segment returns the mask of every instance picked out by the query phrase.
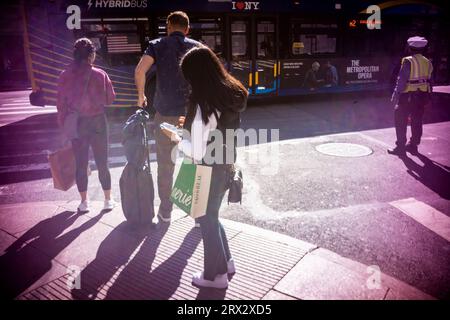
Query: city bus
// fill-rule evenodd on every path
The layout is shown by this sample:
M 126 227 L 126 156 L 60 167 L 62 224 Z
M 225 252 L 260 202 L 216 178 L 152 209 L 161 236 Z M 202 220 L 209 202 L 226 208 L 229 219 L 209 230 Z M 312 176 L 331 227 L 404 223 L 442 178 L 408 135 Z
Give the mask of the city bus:
M 248 1 L 209 0 L 171 1 L 143 0 L 31 0 L 22 2 L 21 12 L 22 18 L 25 59 L 33 91 L 41 93 L 46 105 L 54 105 L 56 101 L 58 75 L 72 59 L 72 48 L 74 40 L 81 37 L 89 37 L 97 46 L 97 58 L 95 64 L 106 71 L 113 82 L 117 95 L 113 107 L 134 107 L 137 94 L 134 83 L 134 69 L 146 47 L 149 40 L 166 35 L 166 17 L 171 11 L 182 10 L 190 16 L 190 31 L 188 36 L 209 46 L 220 58 L 227 69 L 247 87 L 252 98 L 256 98 L 361 91 L 384 90 L 392 88 L 400 65 L 401 58 L 405 53 L 407 37 L 418 35 L 425 36 L 429 42 L 427 56 L 432 60 L 434 67 L 433 80 L 434 84 L 447 84 L 449 80 L 449 27 L 448 10 L 437 2 L 399 0 L 393 1 L 376 0 L 368 1 L 334 0 L 270 0 Z M 147 76 L 147 95 L 151 95 L 155 84 L 154 69 Z

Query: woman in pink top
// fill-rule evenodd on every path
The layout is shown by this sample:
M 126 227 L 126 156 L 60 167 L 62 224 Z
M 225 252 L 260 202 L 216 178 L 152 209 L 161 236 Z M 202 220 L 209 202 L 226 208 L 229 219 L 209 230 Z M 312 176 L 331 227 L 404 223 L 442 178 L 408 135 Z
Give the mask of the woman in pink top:
M 92 42 L 86 38 L 81 38 L 74 43 L 74 61 L 61 73 L 58 83 L 58 99 L 57 103 L 58 117 L 58 124 L 62 127 L 69 112 L 74 112 L 78 113 L 77 128 L 77 138 L 71 140 L 76 162 L 76 182 L 81 198 L 81 202 L 78 208 L 80 212 L 89 212 L 89 205 L 87 197 L 88 175 L 87 176 L 89 147 L 91 147 L 99 174 L 99 178 L 105 197 L 104 210 L 111 210 L 115 204 L 111 197 L 111 178 L 108 166 L 108 126 L 104 106 L 112 104 L 115 98 L 115 93 L 111 81 L 106 72 L 92 66 L 95 59 L 95 48 Z

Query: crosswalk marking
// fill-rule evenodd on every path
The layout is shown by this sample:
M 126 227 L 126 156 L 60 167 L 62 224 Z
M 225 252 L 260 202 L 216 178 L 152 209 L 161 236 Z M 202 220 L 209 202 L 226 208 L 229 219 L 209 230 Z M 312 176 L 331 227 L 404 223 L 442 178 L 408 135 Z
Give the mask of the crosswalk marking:
M 30 163 L 17 165 L 8 165 L 0 166 L 0 174 L 15 173 L 25 173 L 31 171 L 41 171 L 39 170 L 49 171 L 50 169 L 49 163 L 47 162 L 34 163 Z M 53 151 L 49 150 L 42 150 L 37 152 L 31 153 L 25 153 L 9 155 L 4 154 L 0 155 L 0 159 L 7 159 L 13 157 L 28 157 L 32 156 L 34 157 L 45 156 L 49 155 Z M 127 158 L 123 155 L 119 156 L 109 156 L 108 161 L 110 166 L 122 165 L 123 167 L 127 162 Z M 122 149 L 123 147 L 122 143 L 110 143 L 109 145 L 110 149 Z M 33 143 L 44 143 L 49 140 L 47 137 L 42 139 L 37 139 L 33 140 Z M 156 161 L 156 155 L 152 152 L 150 155 L 150 161 Z M 91 160 L 90 165 L 95 169 L 95 161 Z M 155 144 L 155 140 L 149 140 L 149 145 Z M 48 131 L 54 131 L 53 129 Z
M 126 164 L 127 160 L 125 156 L 114 156 L 108 158 L 108 162 L 110 165 L 119 164 Z M 155 161 L 156 159 L 156 154 L 152 153 L 150 155 L 150 161 Z M 91 163 L 94 165 L 94 162 Z
M 409 198 L 391 202 L 389 204 L 398 209 L 407 215 L 427 228 L 440 236 L 450 242 L 450 217 L 449 217 L 441 212 L 425 203 L 415 199 L 416 198 Z
M 45 110 L 54 111 L 56 111 L 56 107 L 39 107 L 23 106 L 23 103 L 21 107 L 9 107 L 11 106 L 3 107 L 6 105 L 1 106 L 0 109 L 1 114 L 3 114 L 3 111 L 15 111 L 13 110 L 22 111 L 29 111 L 29 112 Z
M 32 105 L 26 105 L 28 104 L 21 102 L 17 102 L 19 103 L 4 103 L 0 104 L 0 107 L 3 109 L 4 106 L 21 106 L 23 107 L 24 105 L 28 108 L 32 107 L 30 106 Z
M 24 173 L 28 171 L 46 170 L 50 170 L 50 166 L 48 162 L 43 163 L 32 163 L 20 165 L 6 166 L 0 166 L 0 174 L 11 173 Z M 121 165 L 125 166 L 127 160 L 125 156 L 114 156 L 108 158 L 109 166 Z M 150 155 L 150 161 L 156 161 L 156 154 L 152 153 Z M 91 168 L 95 168 L 95 161 L 89 161 Z
M 47 155 L 51 153 L 51 151 L 49 150 L 42 150 L 42 151 L 30 153 L 22 153 L 20 154 L 16 153 L 12 155 L 10 154 L 4 155 L 6 154 L 0 154 L 0 159 L 4 159 L 14 157 L 23 157 L 38 156 Z
M 9 120 L 11 119 L 1 119 L 0 117 L 0 125 L 4 126 L 8 125 L 13 126 L 17 129 L 22 126 L 24 129 L 32 127 L 37 128 L 42 127 L 44 131 L 47 128 L 54 128 L 54 129 L 58 128 L 56 122 L 47 123 L 43 123 L 43 121 L 38 119 L 34 120 L 27 119 L 27 115 L 18 115 L 19 118 L 15 119 L 13 119 L 14 121 Z M 29 116 L 34 116 L 38 114 L 35 114 L 31 113 Z M 52 113 L 47 113 L 48 115 L 52 115 Z
M 56 126 L 38 119 L 28 118 L 34 115 L 41 114 L 49 114 L 57 111 L 55 106 L 37 107 L 29 105 L 29 99 L 23 98 L 17 98 L 13 99 L 5 99 L 0 106 L 0 127 L 10 125 L 12 130 L 5 130 L 1 132 L 1 137 L 8 138 L 12 131 L 14 133 L 16 140 L 5 139 L 4 149 L 0 156 L 0 175 L 6 175 L 15 174 L 24 175 L 33 171 L 49 171 L 50 167 L 47 159 L 47 155 L 54 151 L 60 135 L 60 129 Z M 127 162 L 122 143 L 116 140 L 109 144 L 109 148 L 111 153 L 108 159 L 109 165 L 113 167 L 125 166 Z M 113 135 L 121 132 L 124 124 L 111 122 L 109 133 Z M 23 152 L 10 153 L 5 151 L 10 147 L 15 145 L 19 140 L 23 148 Z M 27 146 L 41 147 L 41 150 L 31 151 L 27 152 Z M 150 154 L 150 161 L 156 161 L 156 155 L 153 150 Z M 94 159 L 90 159 L 90 166 L 94 169 L 96 168 Z M 154 145 L 155 141 L 151 138 L 148 145 Z M 25 136 L 30 138 L 24 139 L 19 137 Z M 46 150 L 48 148 L 53 150 Z
M 0 172 L 1 174 L 10 173 L 20 172 L 21 173 L 28 171 L 50 170 L 49 164 L 47 163 L 30 163 L 28 164 L 19 165 L 7 166 L 0 166 Z
M 9 158 L 12 156 L 17 157 L 22 157 L 37 156 L 48 155 L 53 151 L 47 150 L 42 150 L 42 151 L 31 153 L 25 153 L 10 155 L 6 155 L 0 154 L 0 159 Z M 110 143 L 109 146 L 110 149 L 121 148 L 123 147 L 122 143 Z M 155 144 L 155 141 L 153 140 L 149 140 L 149 145 Z M 47 141 L 47 139 L 44 140 Z
M 109 146 L 109 148 L 119 148 L 123 147 L 122 143 L 110 143 Z
M 44 144 L 50 141 L 51 140 L 47 137 L 43 137 L 45 138 L 35 138 L 31 140 L 31 139 L 24 140 L 20 143 L 23 145 L 33 145 Z M 27 131 L 25 130 L 22 132 L 26 133 Z M 49 133 L 51 133 L 50 131 Z
M 23 130 L 23 133 L 25 133 L 29 135 L 46 134 L 56 134 L 60 133 L 60 129 L 58 128 L 49 128 L 47 129 L 43 129 Z M 16 128 L 18 127 L 20 126 L 16 126 Z
M 111 148 L 122 148 L 123 146 L 123 144 L 121 143 L 110 143 L 109 146 Z M 151 145 L 155 144 L 155 140 L 148 140 L 148 144 Z
M 1 112 L 1 115 L 11 115 L 26 114 L 30 114 L 47 113 L 55 113 L 56 111 L 56 109 L 52 109 L 54 110 L 37 110 L 23 111 L 5 112 Z
M 15 99 L 11 101 L 14 103 L 30 104 L 29 103 L 29 99 Z

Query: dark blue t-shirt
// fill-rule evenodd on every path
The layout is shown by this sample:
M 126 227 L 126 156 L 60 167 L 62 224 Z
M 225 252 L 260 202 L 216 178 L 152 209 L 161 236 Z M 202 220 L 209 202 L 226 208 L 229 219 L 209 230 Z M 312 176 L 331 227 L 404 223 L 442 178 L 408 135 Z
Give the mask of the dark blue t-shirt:
M 162 115 L 167 116 L 179 116 L 185 114 L 186 99 L 188 92 L 188 85 L 183 77 L 179 64 L 180 60 L 188 50 L 196 46 L 201 46 L 200 43 L 192 39 L 185 37 L 183 33 L 179 32 L 173 32 L 168 36 L 150 41 L 148 46 L 144 54 L 151 56 L 155 60 L 156 72 L 156 89 L 153 104 L 154 108 Z

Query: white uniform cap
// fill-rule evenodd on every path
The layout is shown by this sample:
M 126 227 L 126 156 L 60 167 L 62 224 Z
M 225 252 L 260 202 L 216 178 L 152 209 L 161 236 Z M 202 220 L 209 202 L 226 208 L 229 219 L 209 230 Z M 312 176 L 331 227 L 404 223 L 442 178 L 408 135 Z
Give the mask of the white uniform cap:
M 418 48 L 422 48 L 426 46 L 428 42 L 424 37 L 416 36 L 412 37 L 410 37 L 407 41 L 407 42 L 410 47 Z

